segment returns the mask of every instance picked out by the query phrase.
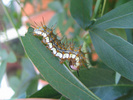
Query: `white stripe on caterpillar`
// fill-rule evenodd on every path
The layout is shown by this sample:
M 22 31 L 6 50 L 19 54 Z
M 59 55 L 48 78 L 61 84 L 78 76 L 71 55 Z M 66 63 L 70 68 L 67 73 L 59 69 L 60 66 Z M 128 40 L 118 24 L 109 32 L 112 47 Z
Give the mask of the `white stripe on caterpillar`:
M 54 56 L 58 57 L 60 59 L 60 63 L 63 62 L 65 61 L 63 60 L 68 60 L 69 62 L 69 67 L 74 70 L 79 70 L 79 66 L 82 66 L 83 63 L 81 62 L 85 62 L 83 55 L 82 51 L 81 53 L 81 48 L 78 49 L 80 50 L 74 50 L 73 44 L 70 44 L 66 46 L 63 45 L 65 44 L 62 44 L 60 40 L 58 40 L 56 35 L 53 33 L 53 29 L 51 29 L 47 27 L 45 26 L 47 25 L 42 25 L 44 26 L 36 27 L 34 30 L 33 35 L 35 35 L 43 37 L 42 43 L 43 42 L 46 46 L 47 44 L 47 48 L 51 50 Z M 70 48 L 71 47 L 73 48 Z

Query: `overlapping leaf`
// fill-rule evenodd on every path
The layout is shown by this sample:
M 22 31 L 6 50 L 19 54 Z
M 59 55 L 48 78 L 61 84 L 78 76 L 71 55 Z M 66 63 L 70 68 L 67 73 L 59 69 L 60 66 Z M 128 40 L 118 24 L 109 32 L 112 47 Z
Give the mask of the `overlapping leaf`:
M 128 93 L 129 95 L 132 90 L 133 92 L 133 85 L 111 85 L 109 86 L 103 86 L 90 88 L 93 92 L 103 100 L 116 100 L 126 94 L 127 95 Z M 123 99 L 121 98 L 120 100 L 125 100 Z M 127 100 L 132 100 L 133 99 L 129 99 Z M 128 99 L 124 99 L 126 100 Z
M 106 65 L 114 70 L 118 72 L 125 77 L 133 81 L 133 76 L 132 78 L 133 74 L 133 45 L 132 45 L 121 38 L 119 37 L 102 30 L 98 29 L 96 29 L 91 31 L 90 30 L 90 35 L 94 46 L 96 51 L 97 52 L 99 56 Z
M 97 28 L 105 29 L 112 28 L 133 28 L 133 1 L 131 0 L 131 1 L 120 6 L 112 10 L 97 20 L 95 24 L 93 25 L 92 29 Z
M 49 85 L 44 86 L 43 88 L 32 95 L 31 94 L 30 98 L 57 98 L 61 97 L 61 94 L 59 93 Z
M 83 29 L 86 29 L 91 23 L 90 19 L 92 15 L 92 6 L 93 0 L 71 0 L 70 3 L 70 11 L 72 16 Z

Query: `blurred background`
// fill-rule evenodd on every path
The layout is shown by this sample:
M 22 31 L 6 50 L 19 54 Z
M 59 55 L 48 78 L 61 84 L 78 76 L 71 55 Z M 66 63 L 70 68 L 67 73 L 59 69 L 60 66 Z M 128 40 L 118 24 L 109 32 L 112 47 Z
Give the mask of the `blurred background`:
M 24 98 L 32 94 L 43 87 L 44 85 L 49 84 L 41 76 L 35 67 L 32 63 L 28 58 L 25 52 L 20 40 L 20 36 L 24 36 L 25 35 L 30 24 L 35 24 L 34 22 L 38 23 L 39 25 L 42 21 L 42 18 L 44 18 L 46 24 L 49 28 L 55 25 L 55 30 L 54 30 L 60 38 L 65 36 L 66 37 L 68 41 L 74 41 L 76 47 L 78 47 L 86 42 L 87 46 L 87 52 L 89 52 L 89 59 L 92 65 L 96 67 L 98 66 L 96 65 L 102 65 L 103 67 L 103 63 L 98 59 L 98 55 L 96 54 L 88 33 L 81 29 L 79 25 L 75 22 L 70 13 L 69 8 L 69 0 L 1 0 L 0 3 L 0 99 L 20 98 Z M 105 10 L 105 13 L 112 9 L 117 5 L 119 5 L 120 4 L 115 2 L 118 0 L 108 0 L 106 5 L 108 5 Z M 95 2 L 93 2 L 95 5 L 96 0 L 92 0 Z M 95 16 L 98 17 L 100 16 Z
M 75 44 L 77 45 L 82 44 L 84 40 L 80 38 L 81 33 L 85 32 L 78 26 L 70 15 L 69 6 L 69 0 L 17 0 L 3 0 L 1 1 L 0 2 L 0 51 L 0 99 L 20 98 L 24 98 L 29 95 L 30 95 L 40 89 L 45 85 L 48 84 L 41 76 L 37 70 L 25 54 L 24 49 L 22 45 L 20 40 L 20 36 L 24 36 L 27 31 L 28 27 L 35 22 L 39 24 L 42 22 L 42 18 L 44 18 L 46 24 L 49 28 L 55 25 L 55 31 L 59 37 L 63 37 L 64 35 L 70 42 L 72 38 L 75 37 L 75 41 L 79 41 Z

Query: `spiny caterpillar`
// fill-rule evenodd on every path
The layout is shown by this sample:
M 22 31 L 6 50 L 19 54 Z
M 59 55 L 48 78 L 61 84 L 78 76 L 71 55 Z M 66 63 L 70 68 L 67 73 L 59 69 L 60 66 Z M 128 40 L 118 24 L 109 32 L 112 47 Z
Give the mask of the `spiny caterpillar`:
M 70 61 L 69 62 L 69 67 L 72 69 L 77 71 L 77 73 L 81 65 L 86 66 L 83 64 L 87 61 L 85 61 L 86 57 L 85 59 L 83 52 L 81 51 L 81 47 L 80 45 L 79 49 L 75 49 L 74 46 L 74 44 L 72 43 L 67 44 L 60 42 L 62 41 L 57 39 L 57 34 L 56 36 L 53 32 L 53 28 L 51 28 L 51 29 L 46 26 L 45 23 L 41 23 L 41 26 L 38 26 L 37 23 L 35 27 L 34 25 L 34 28 L 33 35 L 43 37 L 42 40 L 41 40 L 44 45 L 46 45 L 46 47 L 50 50 L 51 50 L 53 55 L 59 58 L 61 64 L 66 60 Z

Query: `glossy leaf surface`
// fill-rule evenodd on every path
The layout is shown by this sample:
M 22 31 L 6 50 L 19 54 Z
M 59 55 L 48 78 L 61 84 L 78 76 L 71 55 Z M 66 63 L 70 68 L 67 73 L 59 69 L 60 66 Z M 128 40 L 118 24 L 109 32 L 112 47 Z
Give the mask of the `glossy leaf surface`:
M 112 10 L 97 20 L 95 24 L 93 25 L 92 29 L 97 28 L 105 29 L 114 28 L 133 28 L 133 1 L 131 0 L 131 1 L 120 6 Z
M 72 16 L 80 26 L 84 29 L 86 29 L 91 23 L 90 19 L 92 15 L 92 6 L 93 0 L 71 0 L 70 3 L 70 11 Z
M 123 76 L 133 81 L 133 72 L 132 74 L 133 70 L 133 45 L 129 43 L 123 39 L 119 37 L 102 30 L 98 29 L 97 29 L 90 31 L 90 35 L 94 46 L 96 51 L 97 52 L 99 56 L 106 65 L 119 73 Z

